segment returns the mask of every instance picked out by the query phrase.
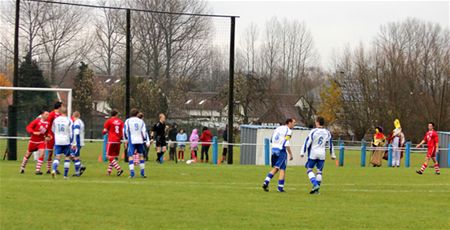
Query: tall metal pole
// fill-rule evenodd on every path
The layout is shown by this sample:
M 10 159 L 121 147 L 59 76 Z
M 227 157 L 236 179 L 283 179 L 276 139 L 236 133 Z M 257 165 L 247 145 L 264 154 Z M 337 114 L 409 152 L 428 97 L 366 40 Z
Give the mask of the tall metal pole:
M 230 42 L 230 46 L 229 69 L 229 77 L 228 110 L 228 142 L 231 144 L 235 143 L 234 142 L 233 136 L 234 124 L 234 68 L 235 46 L 235 17 L 231 17 L 231 25 Z M 233 164 L 233 145 L 228 146 L 228 158 L 227 160 L 228 164 Z
M 125 93 L 125 112 L 126 118 L 128 118 L 130 114 L 129 115 L 130 107 L 130 96 L 131 98 L 130 85 L 131 65 L 131 10 L 127 8 L 126 13 L 126 63 L 125 88 L 126 86 Z
M 131 10 L 127 8 L 126 13 L 126 65 L 125 88 L 126 86 L 125 93 L 125 112 L 126 118 L 130 118 L 130 103 L 131 91 L 130 87 L 131 65 Z M 125 162 L 128 162 L 128 157 L 124 157 Z
M 19 34 L 20 12 L 20 0 L 16 0 L 15 24 L 14 45 L 14 73 L 13 86 L 18 88 L 19 84 L 19 74 L 18 70 L 19 62 Z M 8 136 L 13 137 L 17 136 L 17 110 L 18 98 L 17 91 L 13 90 L 13 102 L 11 106 L 9 106 L 8 113 Z M 8 139 L 8 160 L 17 160 L 17 139 Z
M 441 124 L 443 112 L 443 108 L 445 96 L 446 87 L 448 83 L 448 80 L 450 77 L 446 76 L 448 77 L 444 80 L 441 95 L 441 99 L 440 104 L 439 115 L 438 119 L 437 130 L 440 130 L 441 128 Z M 448 73 L 450 72 L 449 70 Z

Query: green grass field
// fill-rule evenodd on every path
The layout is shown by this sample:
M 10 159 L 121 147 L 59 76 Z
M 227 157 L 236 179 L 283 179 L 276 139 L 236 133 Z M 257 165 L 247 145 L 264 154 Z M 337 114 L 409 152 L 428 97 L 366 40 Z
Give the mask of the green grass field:
M 106 164 L 96 161 L 102 147 L 98 144 L 88 144 L 82 153 L 88 171 L 82 177 L 65 180 L 60 177 L 53 180 L 49 175 L 37 176 L 33 174 L 35 162 L 28 163 L 26 175 L 18 174 L 20 162 L 0 161 L 0 229 L 285 229 L 450 229 L 450 170 L 443 168 L 441 176 L 435 176 L 431 167 L 421 176 L 414 173 L 419 166 L 423 156 L 416 154 L 412 156 L 412 168 L 360 168 L 359 163 L 359 152 L 346 152 L 345 167 L 338 168 L 333 161 L 328 160 L 324 170 L 324 180 L 320 195 L 309 195 L 310 184 L 303 167 L 288 167 L 285 194 L 276 193 L 276 180 L 272 181 L 269 193 L 263 192 L 260 186 L 269 169 L 264 166 L 224 165 L 200 164 L 190 165 L 167 162 L 161 166 L 151 161 L 146 164 L 148 179 L 127 179 L 128 172 L 121 177 L 106 176 Z M 0 150 L 4 151 L 5 142 L 0 142 Z M 24 147 L 22 143 L 19 148 L 23 153 Z M 237 151 L 235 159 L 240 159 Z M 125 168 L 126 164 L 121 162 L 121 166 Z

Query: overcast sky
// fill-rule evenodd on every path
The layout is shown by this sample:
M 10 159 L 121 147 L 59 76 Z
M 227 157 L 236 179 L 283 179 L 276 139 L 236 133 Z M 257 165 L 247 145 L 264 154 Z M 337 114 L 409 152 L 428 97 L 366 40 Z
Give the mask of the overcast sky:
M 256 23 L 260 29 L 260 36 L 266 21 L 275 16 L 279 18 L 297 19 L 305 22 L 313 36 L 315 47 L 319 54 L 322 66 L 326 68 L 330 67 L 333 54 L 349 44 L 352 48 L 361 42 L 367 47 L 379 31 L 380 26 L 389 22 L 398 21 L 411 17 L 437 23 L 448 29 L 450 22 L 450 1 L 336 1 L 259 1 L 249 0 L 245 1 L 227 0 L 208 0 L 210 7 L 215 14 L 227 14 L 240 16 L 236 23 L 236 39 L 239 39 L 246 27 L 252 22 Z

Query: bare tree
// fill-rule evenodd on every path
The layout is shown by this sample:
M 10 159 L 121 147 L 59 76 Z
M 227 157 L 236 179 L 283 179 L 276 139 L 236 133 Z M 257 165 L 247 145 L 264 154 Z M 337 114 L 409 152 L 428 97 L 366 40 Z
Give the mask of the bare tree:
M 86 37 L 86 33 L 82 35 L 83 27 L 89 16 L 83 8 L 57 4 L 48 4 L 48 6 L 41 21 L 39 22 L 40 30 L 39 36 L 42 41 L 44 53 L 49 64 L 49 78 L 52 84 L 56 84 L 60 85 L 64 80 L 69 70 L 75 66 L 79 62 L 80 58 L 84 56 L 90 48 L 91 42 L 87 42 Z M 57 68 L 62 66 L 64 63 L 67 67 L 62 71 L 62 76 L 59 83 L 56 82 Z
M 113 10 L 109 9 L 102 9 L 101 13 L 102 14 L 95 18 L 95 45 L 93 52 L 89 58 L 92 63 L 102 74 L 109 75 L 113 75 L 117 69 L 117 65 L 120 61 L 120 51 L 124 47 L 120 45 L 124 43 L 124 36 L 121 32 L 121 27 L 119 23 L 121 22 L 120 18 L 124 16 L 122 11 Z M 105 0 L 99 2 L 100 5 L 107 5 Z
M 258 27 L 255 23 L 251 23 L 246 29 L 244 33 L 244 37 L 242 41 L 241 47 L 242 53 L 244 57 L 244 61 L 246 64 L 246 70 L 244 70 L 248 73 L 254 73 L 256 72 L 257 54 L 258 50 L 257 49 L 258 31 Z
M 450 34 L 448 30 L 443 30 L 439 25 L 425 22 L 414 19 L 407 20 L 382 26 L 379 34 L 375 39 L 373 48 L 367 51 L 361 48 L 356 49 L 353 54 L 349 51 L 345 52 L 336 68 L 336 72 L 340 73 L 337 78 L 343 90 L 344 107 L 343 120 L 354 130 L 358 137 L 362 137 L 369 128 L 378 125 L 382 125 L 386 127 L 392 127 L 392 121 L 398 117 L 402 122 L 406 135 L 416 139 L 420 138 L 424 125 L 429 121 L 435 121 L 441 129 L 449 129 L 450 102 L 444 99 L 450 95 L 446 89 L 448 85 L 448 66 L 450 66 Z

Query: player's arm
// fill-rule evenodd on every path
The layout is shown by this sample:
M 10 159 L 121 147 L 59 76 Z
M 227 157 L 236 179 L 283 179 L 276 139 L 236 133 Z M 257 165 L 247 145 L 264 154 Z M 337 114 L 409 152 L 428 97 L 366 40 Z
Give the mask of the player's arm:
M 150 138 L 151 140 L 149 141 L 153 142 L 155 138 L 155 132 L 157 125 L 156 123 L 151 129 L 150 134 Z
M 304 156 L 307 150 L 310 146 L 312 143 L 311 138 L 312 132 L 312 130 L 306 139 L 300 154 L 301 157 L 305 157 Z
M 286 146 L 286 150 L 287 150 L 289 156 L 289 160 L 293 160 L 292 150 L 291 150 L 290 146 Z
M 418 148 L 426 142 L 425 139 L 426 137 L 415 147 Z
M 146 143 L 146 146 L 149 147 L 150 147 L 150 140 L 149 140 L 146 128 L 145 122 L 142 122 L 142 124 L 143 126 L 141 131 L 142 133 L 143 138 Z
M 81 128 L 79 124 L 73 124 L 73 131 L 74 141 L 77 145 L 80 143 L 77 143 L 78 138 L 80 134 L 80 130 Z
M 290 147 L 290 143 L 292 136 L 292 131 L 288 129 L 287 135 L 285 137 L 285 146 L 287 151 L 289 155 L 289 160 L 293 160 L 293 158 L 292 151 Z
M 331 159 L 335 160 L 336 158 L 336 156 L 334 150 L 333 141 L 331 133 L 329 133 L 330 137 L 329 140 L 329 144 Z
M 129 129 L 127 122 L 124 124 L 123 135 L 124 139 L 127 143 L 129 136 L 128 138 L 127 131 L 128 127 Z
M 71 122 L 69 118 L 69 135 L 72 148 L 74 148 L 75 149 L 77 145 L 76 144 L 76 139 L 74 135 L 75 131 L 74 133 L 74 126 L 72 120 Z
M 106 135 L 108 133 L 109 121 L 108 119 L 104 124 L 104 128 L 102 132 L 102 135 Z
M 435 134 L 436 149 L 436 155 L 439 151 L 439 138 L 437 134 Z
M 40 132 L 36 131 L 34 130 L 36 129 L 34 129 L 37 123 L 37 119 L 35 120 L 34 120 L 31 122 L 29 124 L 26 128 L 26 131 L 31 134 L 36 135 L 40 135 Z

